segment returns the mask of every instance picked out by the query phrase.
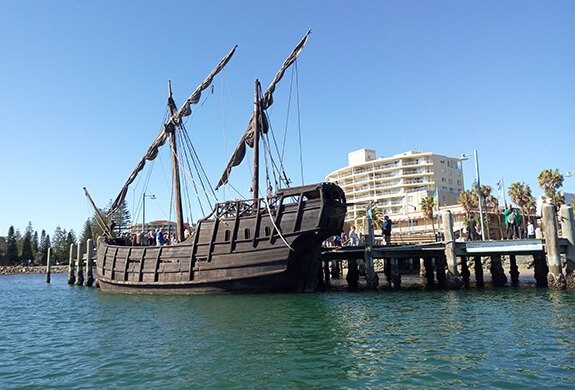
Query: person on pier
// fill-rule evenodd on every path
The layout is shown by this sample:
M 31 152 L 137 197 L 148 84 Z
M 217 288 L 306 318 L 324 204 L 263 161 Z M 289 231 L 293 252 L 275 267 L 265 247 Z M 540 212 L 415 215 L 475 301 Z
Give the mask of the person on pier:
M 350 246 L 357 246 L 358 244 L 358 237 L 355 228 L 355 226 L 352 226 L 349 234 L 350 242 Z
M 382 234 L 384 238 L 384 242 L 386 246 L 391 244 L 391 238 L 390 240 L 392 227 L 392 222 L 388 216 L 389 215 L 385 215 L 382 230 Z
M 520 217 L 518 211 L 513 208 L 511 204 L 508 204 L 507 208 L 504 212 L 505 220 L 507 227 L 507 239 L 517 239 L 518 237 L 517 227 L 518 227 Z

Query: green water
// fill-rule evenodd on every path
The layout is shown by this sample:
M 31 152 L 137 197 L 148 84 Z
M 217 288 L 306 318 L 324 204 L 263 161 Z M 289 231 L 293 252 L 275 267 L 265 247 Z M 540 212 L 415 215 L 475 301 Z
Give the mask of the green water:
M 110 294 L 95 289 L 66 285 L 66 275 L 52 275 L 52 284 L 46 284 L 44 275 L 0 276 L 0 388 L 60 389 L 65 388 L 108 389 L 143 388 L 166 389 L 211 388 L 491 388 L 512 389 L 536 388 L 575 389 L 575 292 L 530 288 L 512 288 L 458 291 L 410 291 L 366 293 L 267 294 L 263 295 L 157 296 Z

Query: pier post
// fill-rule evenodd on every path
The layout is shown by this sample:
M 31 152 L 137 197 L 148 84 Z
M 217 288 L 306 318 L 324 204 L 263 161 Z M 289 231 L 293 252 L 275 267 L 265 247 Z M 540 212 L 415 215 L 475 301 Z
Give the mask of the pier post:
M 483 266 L 481 258 L 481 256 L 474 256 L 474 270 L 476 281 L 476 287 L 479 288 L 483 288 L 484 286 L 484 279 Z
M 463 256 L 459 259 L 461 259 L 461 275 L 463 282 L 465 288 L 469 288 L 470 284 L 470 273 L 466 256 Z
M 502 260 L 501 255 L 491 255 L 491 263 L 490 270 L 492 278 L 493 285 L 497 287 L 504 287 L 507 282 L 507 278 L 504 272 L 502 265 Z
M 348 262 L 348 268 L 346 278 L 347 284 L 348 282 L 348 287 L 350 290 L 354 290 L 358 289 L 359 283 L 359 273 L 358 264 L 356 259 L 349 259 Z
M 512 254 L 510 256 L 509 254 L 510 262 L 510 273 L 511 283 L 513 287 L 517 287 L 519 284 L 519 272 L 516 259 L 516 255 Z
M 542 207 L 542 215 L 544 228 L 545 244 L 547 259 L 547 263 L 549 270 L 547 277 L 548 286 L 552 289 L 558 290 L 566 288 L 566 281 L 562 272 L 561 259 L 558 246 L 557 218 L 554 205 L 544 204 Z
M 371 249 L 374 245 L 374 233 L 373 224 L 371 219 L 369 216 L 366 218 L 367 230 L 368 234 L 366 238 L 364 243 L 365 247 L 364 254 L 364 260 L 366 268 L 366 280 L 368 289 L 376 289 L 378 286 L 379 279 L 374 269 L 374 265 L 372 253 Z
M 455 252 L 455 240 L 453 228 L 453 217 L 450 211 L 446 210 L 441 213 L 443 229 L 445 236 L 445 256 L 447 263 L 446 288 L 457 289 L 462 287 L 463 283 L 462 279 L 459 274 L 457 268 L 457 258 Z
M 536 282 L 536 287 L 548 287 L 547 280 L 547 276 L 549 269 L 546 262 L 546 258 L 544 253 L 538 253 L 533 255 L 534 263 L 534 275 Z
M 399 269 L 399 259 L 393 256 L 390 260 L 390 273 L 389 277 L 390 287 L 393 289 L 400 289 L 401 287 L 401 275 Z
M 46 283 L 50 283 L 51 279 L 51 248 L 49 247 L 47 251 L 47 257 L 46 276 Z
M 83 285 L 84 281 L 83 268 L 83 260 L 84 244 L 80 242 L 77 246 L 77 276 L 76 285 L 80 285 L 79 286 Z
M 566 256 L 567 263 L 566 266 L 566 280 L 567 288 L 575 288 L 575 226 L 573 210 L 572 206 L 562 205 L 560 211 L 562 234 L 563 238 L 568 241 Z
M 427 258 L 424 258 L 424 268 L 425 272 L 424 276 L 426 279 L 426 288 L 433 288 L 435 283 L 434 280 L 434 272 L 433 259 L 429 257 L 425 257 Z
M 77 247 L 74 243 L 70 245 L 69 260 L 68 280 L 68 284 L 74 284 L 76 280 L 75 275 L 75 263 Z
M 435 258 L 435 268 L 438 288 L 442 289 L 446 288 L 446 260 L 445 256 L 443 256 Z
M 93 253 L 94 251 L 92 238 L 87 240 L 86 257 L 87 255 L 86 264 L 86 281 L 85 285 L 89 287 L 93 285 L 94 281 L 93 270 L 92 271 L 93 265 Z

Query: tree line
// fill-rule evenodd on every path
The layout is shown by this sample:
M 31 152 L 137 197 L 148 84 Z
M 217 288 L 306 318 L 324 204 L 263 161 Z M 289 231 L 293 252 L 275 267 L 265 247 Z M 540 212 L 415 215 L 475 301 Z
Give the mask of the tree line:
M 69 260 L 70 246 L 73 244 L 86 243 L 88 239 L 94 240 L 104 234 L 102 224 L 94 213 L 84 224 L 79 238 L 73 230 L 68 231 L 58 226 L 51 237 L 44 229 L 40 233 L 34 229 L 31 220 L 23 232 L 11 225 L 5 239 L 5 248 L 4 255 L 0 254 L 0 265 L 47 265 L 48 248 L 51 248 L 51 262 L 67 264 Z M 125 200 L 120 209 L 109 217 L 104 217 L 104 223 L 114 225 L 118 233 L 127 232 L 130 221 L 130 215 Z M 101 209 L 101 214 L 105 214 Z

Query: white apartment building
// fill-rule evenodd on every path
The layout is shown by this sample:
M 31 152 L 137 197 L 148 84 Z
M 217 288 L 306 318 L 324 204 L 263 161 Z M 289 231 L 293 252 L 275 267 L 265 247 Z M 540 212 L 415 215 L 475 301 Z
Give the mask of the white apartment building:
M 357 219 L 357 212 L 365 208 L 370 201 L 374 202 L 376 206 L 382 209 L 385 214 L 395 214 L 404 213 L 404 205 L 406 201 L 409 213 L 420 210 L 420 203 L 423 198 L 433 195 L 438 188 L 439 206 L 457 205 L 458 195 L 464 188 L 461 159 L 457 158 L 434 154 L 429 152 L 418 152 L 410 151 L 393 156 L 376 158 L 376 150 L 362 149 L 348 154 L 349 166 L 337 170 L 331 173 L 326 177 L 327 181 L 337 183 L 346 193 L 347 202 L 351 204 L 348 208 L 347 221 Z

